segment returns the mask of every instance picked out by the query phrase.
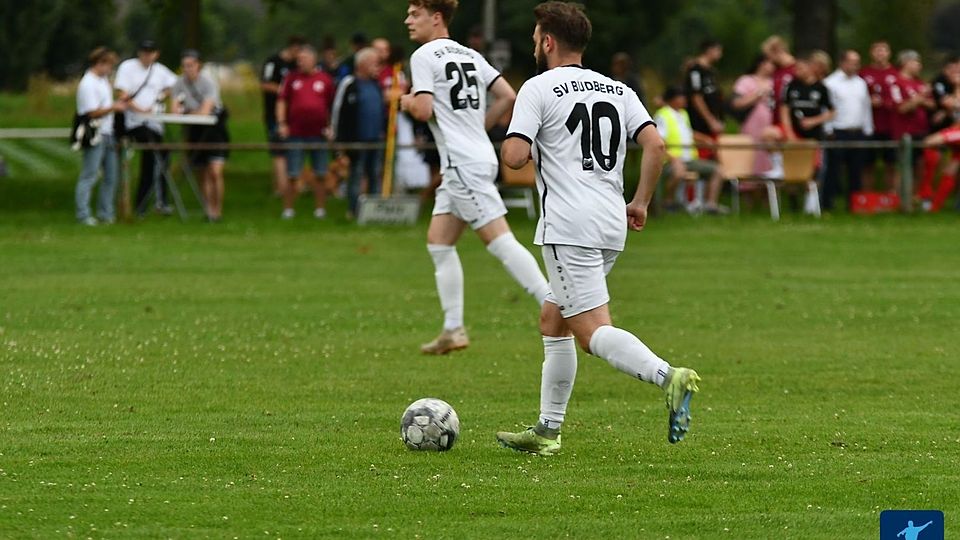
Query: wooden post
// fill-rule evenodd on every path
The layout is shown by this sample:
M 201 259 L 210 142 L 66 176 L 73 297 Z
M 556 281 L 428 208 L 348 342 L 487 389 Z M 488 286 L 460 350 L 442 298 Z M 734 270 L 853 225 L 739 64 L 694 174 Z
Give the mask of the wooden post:
M 399 88 L 402 63 L 397 63 L 392 67 L 394 68 L 392 81 L 392 85 L 390 91 L 396 93 L 398 97 L 390 99 L 388 123 L 384 161 L 383 180 L 381 194 L 382 198 L 389 198 L 392 193 L 392 188 L 395 156 L 395 152 L 397 132 L 397 124 L 396 119 L 399 106 L 399 92 L 394 92 Z

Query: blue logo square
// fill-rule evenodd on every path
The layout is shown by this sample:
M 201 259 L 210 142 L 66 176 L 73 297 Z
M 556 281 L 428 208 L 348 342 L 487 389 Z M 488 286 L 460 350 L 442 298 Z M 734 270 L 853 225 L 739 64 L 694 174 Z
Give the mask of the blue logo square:
M 884 510 L 880 516 L 880 540 L 944 540 L 944 516 L 942 511 L 936 510 Z

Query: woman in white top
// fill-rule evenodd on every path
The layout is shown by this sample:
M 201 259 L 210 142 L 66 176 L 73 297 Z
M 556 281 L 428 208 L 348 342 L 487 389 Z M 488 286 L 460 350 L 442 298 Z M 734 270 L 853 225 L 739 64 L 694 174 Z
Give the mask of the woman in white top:
M 118 164 L 113 127 L 113 112 L 125 110 L 125 103 L 114 101 L 112 88 L 108 77 L 119 59 L 116 53 L 104 47 L 98 47 L 91 52 L 89 59 L 90 66 L 81 80 L 77 92 L 77 113 L 90 119 L 90 124 L 98 128 L 98 136 L 93 138 L 89 147 L 83 149 L 82 169 L 78 179 L 75 195 L 77 220 L 84 225 L 93 226 L 101 222 L 109 224 L 115 222 L 115 195 L 118 173 Z M 96 219 L 91 213 L 90 204 L 91 195 L 101 169 L 103 170 L 103 181 L 99 189 Z

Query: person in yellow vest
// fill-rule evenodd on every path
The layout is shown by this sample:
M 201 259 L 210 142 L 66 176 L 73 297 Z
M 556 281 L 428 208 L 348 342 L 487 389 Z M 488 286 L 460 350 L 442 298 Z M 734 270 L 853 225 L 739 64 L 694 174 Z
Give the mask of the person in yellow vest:
M 718 202 L 723 180 L 723 174 L 719 164 L 713 161 L 698 159 L 695 144 L 714 144 L 712 141 L 693 130 L 686 108 L 687 101 L 682 88 L 672 86 L 667 88 L 663 96 L 664 106 L 657 110 L 654 117 L 657 128 L 667 147 L 668 160 L 663 172 L 667 179 L 665 209 L 669 212 L 674 212 L 685 208 L 690 213 L 701 212 L 712 215 L 723 215 L 729 213 L 729 209 Z M 707 183 L 706 201 L 701 203 L 699 199 L 688 205 L 684 204 L 686 197 L 678 198 L 677 192 L 685 192 L 680 187 L 689 172 L 695 173 Z

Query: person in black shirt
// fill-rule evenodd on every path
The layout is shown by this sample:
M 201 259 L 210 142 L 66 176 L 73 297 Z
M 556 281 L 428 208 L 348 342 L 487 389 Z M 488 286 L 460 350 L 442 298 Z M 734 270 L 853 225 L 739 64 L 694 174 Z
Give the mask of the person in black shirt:
M 283 80 L 287 72 L 296 69 L 296 59 L 301 47 L 306 44 L 305 38 L 298 36 L 292 36 L 288 39 L 286 47 L 266 60 L 261 71 L 261 81 L 260 85 L 263 95 L 264 111 L 264 120 L 267 131 L 268 142 L 272 144 L 282 142 L 277 134 L 276 107 L 277 95 Z M 285 176 L 286 166 L 285 151 L 280 149 L 270 149 L 273 165 L 273 182 L 274 192 L 278 194 L 282 192 L 280 182 Z
M 940 74 L 932 81 L 931 85 L 936 108 L 930 115 L 931 133 L 936 132 L 951 126 L 955 123 L 954 114 L 960 106 L 960 101 L 956 96 L 957 89 L 952 80 L 956 78 L 955 73 L 960 72 L 960 56 L 951 56 L 946 61 Z
M 824 134 L 823 126 L 834 117 L 835 113 L 827 88 L 819 79 L 816 69 L 808 56 L 797 61 L 795 78 L 786 86 L 784 93 L 784 101 L 778 112 L 787 140 L 808 139 L 822 139 Z
M 610 77 L 615 80 L 622 83 L 635 92 L 643 103 L 647 104 L 642 82 L 637 74 L 633 71 L 633 63 L 629 54 L 625 52 L 616 52 L 611 59 Z
M 716 73 L 713 67 L 723 56 L 723 47 L 719 42 L 712 40 L 705 40 L 700 47 L 700 54 L 694 61 L 685 74 L 685 92 L 689 106 L 688 112 L 693 130 L 711 137 L 714 137 L 722 132 L 724 127 L 722 121 L 723 101 L 721 92 L 716 80 Z

